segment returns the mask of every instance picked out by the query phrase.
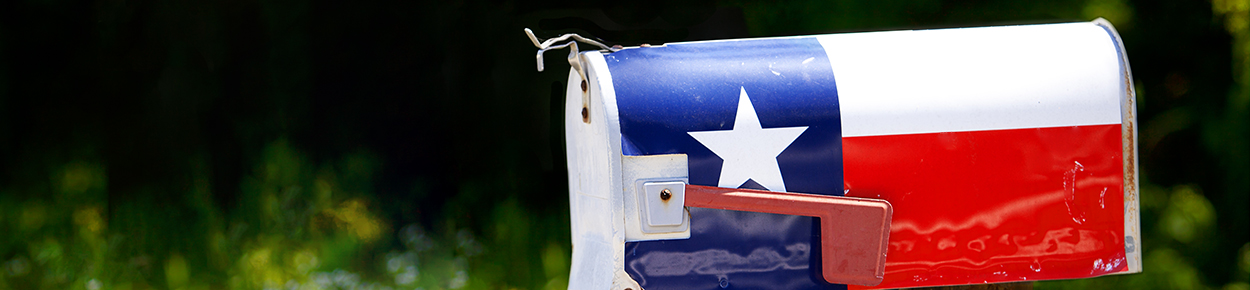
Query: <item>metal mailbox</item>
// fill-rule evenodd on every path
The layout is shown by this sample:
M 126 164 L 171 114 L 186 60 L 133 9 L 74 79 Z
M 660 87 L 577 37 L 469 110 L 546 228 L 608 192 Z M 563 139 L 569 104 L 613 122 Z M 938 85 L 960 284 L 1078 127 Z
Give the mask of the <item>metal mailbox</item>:
M 978 28 L 858 33 L 680 43 L 578 52 L 570 38 L 598 44 L 572 35 L 539 43 L 539 67 L 544 50 L 572 46 L 565 115 L 573 252 L 569 289 L 814 289 L 875 287 L 896 288 L 1092 277 L 1141 271 L 1138 213 L 1135 100 L 1128 61 L 1113 26 L 1101 19 L 1091 22 Z

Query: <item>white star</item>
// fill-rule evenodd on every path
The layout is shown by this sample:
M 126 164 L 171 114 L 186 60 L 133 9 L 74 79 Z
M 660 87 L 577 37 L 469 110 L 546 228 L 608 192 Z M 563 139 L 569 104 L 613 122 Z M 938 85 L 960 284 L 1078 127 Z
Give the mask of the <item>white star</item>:
M 772 191 L 787 191 L 776 158 L 784 150 L 808 128 L 807 126 L 778 128 L 762 128 L 754 108 L 744 88 L 741 89 L 734 128 L 730 130 L 687 132 L 696 140 L 723 159 L 723 164 L 718 187 L 738 188 L 749 179 Z

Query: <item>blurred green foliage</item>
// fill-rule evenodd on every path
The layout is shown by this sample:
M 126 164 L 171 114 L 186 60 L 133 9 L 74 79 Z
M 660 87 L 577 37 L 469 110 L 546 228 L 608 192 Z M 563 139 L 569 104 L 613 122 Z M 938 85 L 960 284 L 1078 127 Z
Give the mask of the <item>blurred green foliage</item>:
M 1104 17 L 1119 28 L 1132 64 L 1138 96 L 1144 274 L 1036 283 L 1042 288 L 1250 289 L 1247 199 L 1250 194 L 1250 23 L 1250 5 L 1246 0 L 1176 1 L 1066 0 L 1034 3 L 1011 1 L 802 1 L 761 3 L 745 1 L 567 1 L 563 3 L 264 1 L 100 1 L 91 3 L 51 0 L 0 3 L 0 268 L 0 289 L 563 289 L 567 284 L 570 248 L 560 115 L 564 73 L 533 73 L 533 52 L 520 28 L 536 27 L 542 36 L 577 31 L 627 45 L 713 38 L 1075 21 Z M 715 21 L 713 32 L 697 28 Z

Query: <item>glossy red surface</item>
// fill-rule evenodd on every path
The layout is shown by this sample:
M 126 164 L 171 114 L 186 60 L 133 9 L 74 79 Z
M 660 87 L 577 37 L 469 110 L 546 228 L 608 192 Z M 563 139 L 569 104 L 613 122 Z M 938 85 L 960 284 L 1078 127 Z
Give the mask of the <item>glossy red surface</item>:
M 846 196 L 886 199 L 894 206 L 884 281 L 876 287 L 891 288 L 1092 277 L 1126 270 L 1124 243 L 1124 215 L 1121 128 L 1119 124 L 1106 125 L 859 137 L 843 138 Z

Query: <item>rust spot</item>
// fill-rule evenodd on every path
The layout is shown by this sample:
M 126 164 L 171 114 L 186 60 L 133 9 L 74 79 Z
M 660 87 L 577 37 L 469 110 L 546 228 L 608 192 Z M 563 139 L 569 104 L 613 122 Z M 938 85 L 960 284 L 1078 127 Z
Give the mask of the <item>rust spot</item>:
M 1136 180 L 1135 173 L 1136 166 L 1135 147 L 1136 147 L 1134 133 L 1134 125 L 1132 119 L 1130 119 L 1126 126 L 1124 140 L 1125 160 L 1125 173 L 1124 177 L 1126 183 L 1133 192 L 1136 193 L 1136 184 L 1132 181 Z
M 612 48 L 614 50 L 620 50 L 624 48 L 620 45 L 613 45 Z
M 663 201 L 667 201 L 672 198 L 672 193 L 669 188 L 668 190 L 667 188 L 660 191 L 660 197 Z
M 589 102 L 588 91 L 589 87 L 587 81 L 583 79 L 580 84 L 580 88 L 582 89 L 583 95 L 582 94 L 583 100 L 583 107 L 581 113 L 582 118 L 583 122 L 588 124 L 590 123 L 589 106 Z
M 639 46 L 641 47 L 651 47 L 651 45 L 647 43 L 644 43 Z
M 1134 88 L 1127 69 L 1125 66 L 1122 73 L 1124 83 L 1126 100 L 1122 106 L 1124 128 L 1122 133 L 1124 157 L 1124 180 L 1125 190 L 1129 193 L 1126 197 L 1126 202 L 1131 201 L 1136 201 L 1139 193 L 1136 182 L 1137 179 L 1136 174 L 1137 162 L 1136 153 L 1137 139 L 1135 126 L 1136 121 L 1135 110 L 1136 102 Z

